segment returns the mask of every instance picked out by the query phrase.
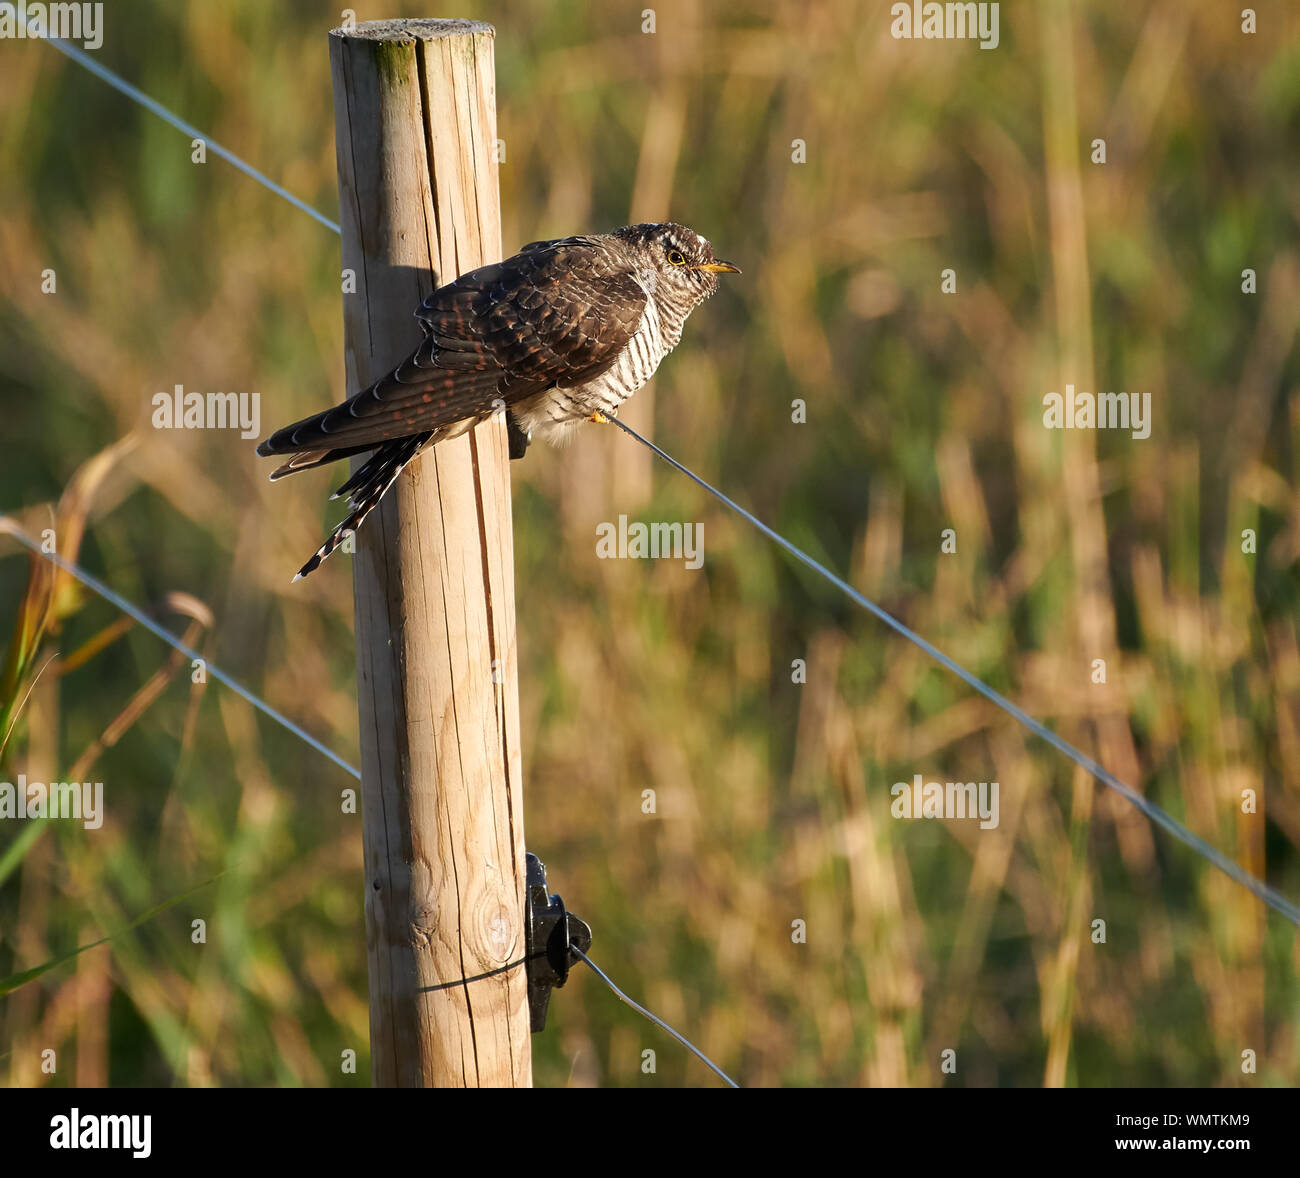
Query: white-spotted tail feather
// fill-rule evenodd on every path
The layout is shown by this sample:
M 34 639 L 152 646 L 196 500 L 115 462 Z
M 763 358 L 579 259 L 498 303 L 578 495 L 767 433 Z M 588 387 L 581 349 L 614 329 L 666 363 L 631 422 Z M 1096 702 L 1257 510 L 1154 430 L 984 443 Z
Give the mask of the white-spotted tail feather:
M 316 570 L 340 545 L 346 536 L 356 532 L 369 514 L 379 503 L 402 471 L 435 436 L 436 430 L 384 445 L 339 488 L 334 497 L 348 494 L 350 511 L 293 578 L 295 583 Z

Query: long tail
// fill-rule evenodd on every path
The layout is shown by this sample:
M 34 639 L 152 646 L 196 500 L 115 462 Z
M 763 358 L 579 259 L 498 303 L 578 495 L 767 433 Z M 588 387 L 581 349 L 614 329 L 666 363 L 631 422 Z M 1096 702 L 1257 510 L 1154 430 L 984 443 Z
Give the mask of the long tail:
M 340 487 L 333 497 L 348 494 L 350 512 L 294 577 L 294 583 L 315 571 L 335 550 L 347 535 L 355 533 L 367 516 L 378 504 L 402 471 L 435 436 L 439 431 L 429 431 L 384 445 Z
M 335 449 L 321 449 L 296 453 L 269 476 L 272 482 L 292 474 L 315 468 L 367 450 L 374 449 L 374 445 L 363 445 L 349 448 Z

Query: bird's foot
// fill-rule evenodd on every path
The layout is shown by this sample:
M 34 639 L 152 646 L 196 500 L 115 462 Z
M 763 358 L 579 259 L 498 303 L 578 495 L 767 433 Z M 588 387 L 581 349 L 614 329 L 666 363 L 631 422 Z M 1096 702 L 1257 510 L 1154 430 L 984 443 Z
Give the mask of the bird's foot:
M 506 418 L 509 458 L 513 460 L 523 458 L 531 440 L 532 430 L 525 432 L 519 424 L 513 413 L 507 411 Z
M 610 417 L 600 411 L 595 411 L 588 417 L 588 421 L 599 424 L 606 424 L 610 423 Z

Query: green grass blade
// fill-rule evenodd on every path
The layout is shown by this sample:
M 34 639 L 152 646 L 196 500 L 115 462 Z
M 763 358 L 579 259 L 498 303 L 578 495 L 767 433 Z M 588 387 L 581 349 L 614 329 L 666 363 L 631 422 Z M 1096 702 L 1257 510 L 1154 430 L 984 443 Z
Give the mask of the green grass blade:
M 123 928 L 113 933 L 59 956 L 31 969 L 0 979 L 0 996 L 6 995 L 51 970 L 83 953 L 138 927 L 154 917 L 179 903 L 220 878 L 223 872 L 210 879 L 151 908 Z

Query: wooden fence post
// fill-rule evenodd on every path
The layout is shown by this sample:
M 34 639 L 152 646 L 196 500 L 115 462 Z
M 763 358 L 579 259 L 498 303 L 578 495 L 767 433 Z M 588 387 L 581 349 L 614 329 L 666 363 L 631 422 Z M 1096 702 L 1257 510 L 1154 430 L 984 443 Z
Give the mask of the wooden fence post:
M 524 848 L 509 469 L 505 423 L 495 418 L 460 438 L 439 444 L 409 467 L 356 538 L 354 580 L 361 751 L 372 1079 L 376 1086 L 530 1086 L 531 1068 L 526 978 L 522 964 L 482 978 L 523 958 Z M 349 393 L 366 386 L 409 354 L 421 336 L 412 314 L 434 284 L 501 257 L 492 27 L 469 21 L 397 20 L 364 23 L 333 31 L 330 39 L 341 213 L 346 358 Z

